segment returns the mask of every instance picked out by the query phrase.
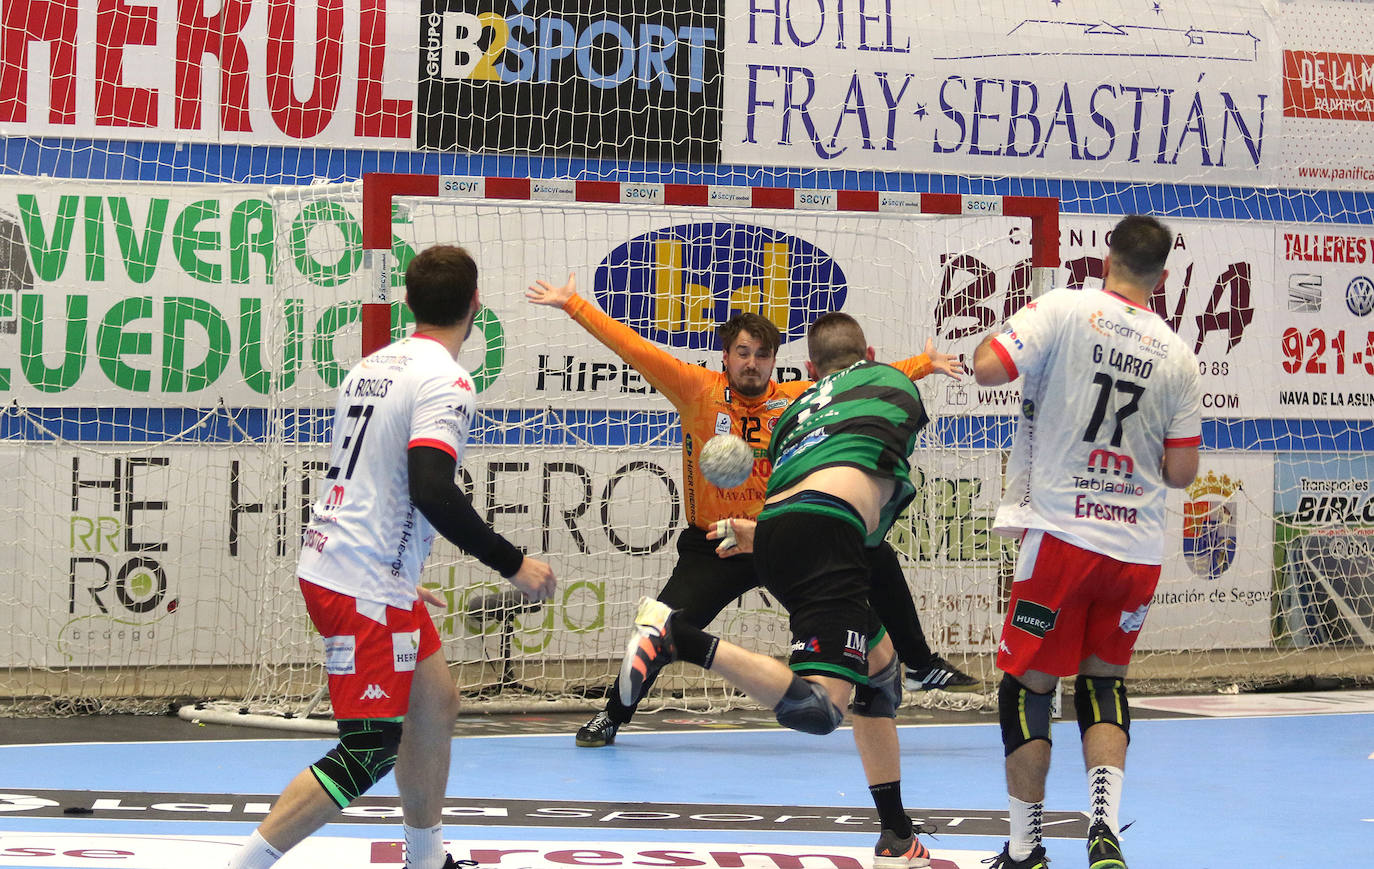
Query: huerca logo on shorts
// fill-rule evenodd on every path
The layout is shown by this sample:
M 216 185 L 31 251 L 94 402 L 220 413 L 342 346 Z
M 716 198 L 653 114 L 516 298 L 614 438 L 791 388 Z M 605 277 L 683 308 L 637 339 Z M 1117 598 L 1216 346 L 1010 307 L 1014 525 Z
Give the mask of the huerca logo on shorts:
M 1044 638 L 1048 632 L 1054 629 L 1057 620 L 1058 612 L 1030 601 L 1020 600 L 1017 604 L 1011 620 L 1012 626 L 1019 628 L 1037 637 Z

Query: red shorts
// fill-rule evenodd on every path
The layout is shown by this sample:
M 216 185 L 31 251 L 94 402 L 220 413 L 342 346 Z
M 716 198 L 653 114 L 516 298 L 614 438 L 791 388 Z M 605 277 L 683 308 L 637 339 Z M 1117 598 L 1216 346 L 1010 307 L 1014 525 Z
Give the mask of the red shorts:
M 422 601 L 417 600 L 411 610 L 373 604 L 384 623 L 360 612 L 368 603 L 303 580 L 299 580 L 309 616 L 323 639 L 330 697 L 335 719 L 395 718 L 407 713 L 410 689 L 417 663 L 440 650 L 441 644 L 432 620 Z
M 1029 530 L 1022 538 L 1010 600 L 999 647 L 997 667 L 1016 677 L 1031 669 L 1060 677 L 1078 674 L 1081 661 L 1094 655 L 1110 664 L 1126 666 L 1130 660 L 1161 572 L 1160 565 L 1127 563 L 1073 545 L 1040 530 Z

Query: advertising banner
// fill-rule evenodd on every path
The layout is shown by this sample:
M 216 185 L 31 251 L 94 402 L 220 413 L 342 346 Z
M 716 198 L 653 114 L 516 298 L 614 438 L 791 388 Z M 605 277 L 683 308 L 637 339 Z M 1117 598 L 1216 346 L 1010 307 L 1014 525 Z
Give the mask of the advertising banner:
M 916 498 L 887 538 L 902 558 L 922 626 L 931 647 L 942 651 L 977 653 L 994 649 L 1000 632 L 1004 595 L 1016 554 L 1015 540 L 991 533 L 992 521 L 1001 497 L 1004 456 L 1000 451 L 925 449 L 913 456 L 913 480 L 918 485 Z
M 1374 231 L 1363 229 L 1344 230 L 1329 225 L 1289 225 L 1276 228 L 1276 273 L 1273 284 L 1281 293 L 1286 286 L 1286 301 L 1276 299 L 1262 306 L 1261 316 L 1273 318 L 1272 328 L 1265 330 L 1273 379 L 1266 381 L 1266 393 L 1277 394 L 1278 406 L 1269 412 L 1279 417 L 1368 419 L 1374 406 L 1374 293 Z
M 1274 184 L 1285 187 L 1368 191 L 1374 183 L 1374 29 L 1371 25 L 1371 8 L 1368 3 L 1306 2 L 1277 3 L 1277 24 L 1283 44 L 1282 87 L 1283 138 L 1280 159 L 1275 165 Z
M 421 0 L 424 46 L 417 100 L 417 147 L 425 149 L 705 162 L 719 161 L 723 25 L 720 0 L 687 4 L 663 0 L 624 0 L 587 6 L 563 0 L 530 3 L 523 0 Z
M 1274 562 L 1280 578 L 1279 620 L 1281 630 L 1292 645 L 1374 646 L 1374 492 L 1374 458 L 1366 454 L 1337 454 L 1318 456 L 1282 454 L 1277 457 L 1274 497 Z
M 343 0 L 304 4 L 249 0 L 219 3 L 194 3 L 160 0 L 136 3 L 68 3 L 51 0 L 7 0 L 0 21 L 0 131 L 5 135 L 251 145 L 301 145 L 337 148 L 413 148 L 415 80 L 420 50 L 418 4 L 413 0 Z
M 9 176 L 0 180 L 0 247 L 5 278 L 0 290 L 0 394 L 28 405 L 75 406 L 265 406 L 273 395 L 298 406 L 333 407 L 328 393 L 358 356 L 359 291 L 349 285 L 362 264 L 356 201 L 347 207 L 336 199 L 273 198 L 269 189 L 255 185 L 170 185 L 51 181 Z
M 125 665 L 284 663 L 315 661 L 318 649 L 293 579 L 301 531 L 329 455 L 327 445 L 283 450 L 280 445 L 155 444 L 104 456 L 75 447 L 0 447 L 14 483 L 0 490 L 0 508 L 17 520 L 19 536 L 0 552 L 0 574 L 24 578 L 1 593 L 7 605 L 0 610 L 0 656 L 18 666 L 51 667 Z M 683 516 L 679 451 L 673 448 L 505 451 L 477 446 L 467 451 L 459 477 L 479 513 L 519 547 L 548 554 L 558 565 L 560 581 L 556 605 L 518 616 L 512 650 L 519 655 L 609 656 L 617 651 L 638 596 L 655 592 L 670 569 Z M 456 661 L 494 654 L 502 624 L 484 618 L 479 599 L 510 587 L 497 576 L 441 539 L 437 540 L 422 581 L 445 588 L 448 606 L 435 620 Z M 253 641 L 267 623 L 269 638 Z
M 1273 591 L 1273 571 L 1268 546 L 1274 527 L 1269 504 L 1273 503 L 1273 454 L 1224 451 L 1204 452 L 1197 480 L 1184 490 L 1169 490 L 1165 556 L 1160 579 L 1137 648 L 1143 650 L 1269 648 L 1275 644 L 1269 616 Z
M 861 168 L 973 175 L 1057 177 L 1252 185 L 1269 183 L 1279 158 L 1281 46 L 1265 4 L 1233 1 L 1185 6 L 1080 2 L 1031 11 L 1019 4 L 979 8 L 973 16 L 965 3 L 907 0 L 861 3 L 734 0 L 727 7 L 724 160 L 733 163 Z
M 1164 284 L 1151 298 L 1151 308 L 1168 322 L 1196 354 L 1203 385 L 1203 417 L 1266 417 L 1278 407 L 1276 390 L 1266 388 L 1279 368 L 1268 337 L 1273 330 L 1267 298 L 1272 295 L 1273 230 L 1267 226 L 1209 221 L 1168 220 L 1176 240 L 1167 262 L 1168 274 Z M 1062 216 L 1059 254 L 1062 262 L 1055 285 L 1074 288 L 1101 286 L 1102 267 L 1112 229 L 1119 217 Z M 969 359 L 980 338 L 1026 301 L 1013 292 L 993 292 L 953 317 L 941 319 L 938 339 Z M 1019 414 L 1021 399 L 1019 383 L 994 388 L 940 384 L 932 405 L 953 414 L 967 408 L 1008 415 Z
M 1367 417 L 1374 398 L 1374 232 L 1309 225 L 1167 219 L 1176 237 L 1164 285 L 1152 296 L 1151 305 L 1195 351 L 1202 380 L 1203 418 L 1356 419 Z M 941 303 L 941 311 L 957 311 L 957 315 L 938 319 L 937 341 L 968 357 L 986 330 L 1016 309 L 1018 294 L 1001 287 L 972 296 L 974 284 L 966 280 L 952 285 L 970 303 L 961 308 Z M 1115 219 L 1065 215 L 1061 220 L 1059 287 L 1100 286 L 1102 263 Z M 931 406 L 948 413 L 968 412 L 965 408 L 1012 415 L 1020 410 L 1020 389 L 1016 384 L 993 388 L 939 382 L 928 395 Z

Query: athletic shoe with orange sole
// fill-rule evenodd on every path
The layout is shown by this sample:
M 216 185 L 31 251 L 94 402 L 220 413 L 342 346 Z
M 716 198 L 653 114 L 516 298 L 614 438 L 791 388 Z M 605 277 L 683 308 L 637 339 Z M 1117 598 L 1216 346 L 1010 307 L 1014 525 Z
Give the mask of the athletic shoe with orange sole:
M 675 653 L 669 621 L 673 611 L 669 606 L 655 599 L 644 597 L 640 602 L 635 617 L 635 630 L 628 642 L 621 666 L 619 682 L 620 700 L 624 706 L 633 707 L 640 701 L 646 683 L 673 659 Z
M 873 869 L 917 869 L 929 866 L 931 861 L 928 849 L 919 841 L 918 834 L 923 831 L 918 826 L 913 828 L 911 835 L 905 838 L 899 836 L 891 830 L 882 830 L 874 851 Z

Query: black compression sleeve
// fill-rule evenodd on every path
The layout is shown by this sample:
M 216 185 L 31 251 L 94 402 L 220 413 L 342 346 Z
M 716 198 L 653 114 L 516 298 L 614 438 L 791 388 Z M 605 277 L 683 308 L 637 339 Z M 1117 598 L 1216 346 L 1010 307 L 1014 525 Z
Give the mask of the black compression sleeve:
M 454 480 L 456 465 L 454 458 L 439 448 L 417 446 L 407 450 L 410 499 L 441 535 L 507 579 L 519 570 L 524 557 L 522 552 L 484 522 Z

